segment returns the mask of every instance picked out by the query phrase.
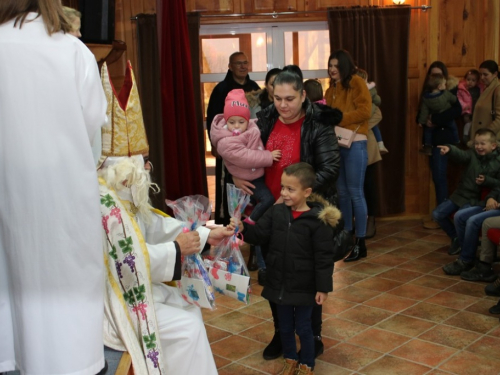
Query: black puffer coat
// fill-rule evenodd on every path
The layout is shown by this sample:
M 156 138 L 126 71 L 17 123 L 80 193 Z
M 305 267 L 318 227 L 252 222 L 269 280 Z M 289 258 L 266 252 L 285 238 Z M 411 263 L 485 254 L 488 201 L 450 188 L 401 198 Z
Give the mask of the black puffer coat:
M 263 297 L 278 304 L 291 305 L 315 305 L 315 296 L 317 291 L 327 293 L 333 290 L 332 282 L 334 249 L 333 243 L 334 229 L 341 215 L 339 210 L 320 197 L 314 194 L 310 197 L 317 201 L 308 203 L 311 209 L 301 214 L 297 219 L 293 219 L 290 207 L 283 204 L 276 204 L 254 225 L 244 224 L 243 236 L 246 242 L 257 245 L 269 245 L 269 250 L 266 260 L 267 269 L 266 274 L 266 284 L 262 293 Z
M 305 118 L 301 130 L 301 140 L 300 161 L 308 163 L 313 166 L 316 173 L 316 184 L 314 187 L 314 192 L 318 193 L 328 200 L 332 204 L 336 204 L 336 182 L 339 174 L 340 160 L 340 152 L 334 128 L 342 119 L 342 114 L 339 110 L 320 104 L 312 104 L 307 98 L 303 105 L 305 112 Z M 266 144 L 278 118 L 279 114 L 274 105 L 274 103 L 257 113 L 257 124 L 261 132 L 261 139 L 266 146 Z

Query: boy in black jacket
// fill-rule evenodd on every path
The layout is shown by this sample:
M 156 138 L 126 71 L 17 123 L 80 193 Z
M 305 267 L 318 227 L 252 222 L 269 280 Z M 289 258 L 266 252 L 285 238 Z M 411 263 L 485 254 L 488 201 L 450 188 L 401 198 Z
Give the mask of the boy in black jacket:
M 294 374 L 296 369 L 300 368 L 303 374 L 312 374 L 315 363 L 315 351 L 313 334 L 311 326 L 311 315 L 314 304 L 322 305 L 328 296 L 328 292 L 333 291 L 334 229 L 341 216 L 340 211 L 325 200 L 315 195 L 311 195 L 315 180 L 315 172 L 311 165 L 301 162 L 285 168 L 281 180 L 281 196 L 284 203 L 273 205 L 254 226 L 245 224 L 243 234 L 246 242 L 257 245 L 269 244 L 269 250 L 266 261 L 267 268 L 266 283 L 261 296 L 277 304 L 279 320 L 279 329 L 283 346 L 283 353 L 285 363 L 282 374 Z M 295 341 L 295 331 L 298 335 L 301 343 L 300 359 L 297 353 Z M 232 219 L 228 229 L 241 228 L 242 222 Z

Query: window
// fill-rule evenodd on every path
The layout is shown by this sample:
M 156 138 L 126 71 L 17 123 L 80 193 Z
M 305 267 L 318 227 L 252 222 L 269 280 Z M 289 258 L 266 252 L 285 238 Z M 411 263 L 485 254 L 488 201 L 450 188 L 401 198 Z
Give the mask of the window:
M 251 78 L 263 88 L 266 72 L 275 67 L 281 68 L 289 64 L 295 64 L 301 67 L 305 79 L 316 78 L 320 80 L 325 91 L 329 84 L 327 69 L 327 60 L 330 52 L 328 26 L 326 22 L 313 22 L 309 23 L 295 23 L 224 25 L 202 25 L 200 30 L 201 48 L 200 62 L 203 103 L 203 108 L 205 115 L 211 93 L 216 84 L 223 80 L 227 73 L 229 56 L 234 52 L 239 51 L 245 52 L 249 60 L 249 73 Z

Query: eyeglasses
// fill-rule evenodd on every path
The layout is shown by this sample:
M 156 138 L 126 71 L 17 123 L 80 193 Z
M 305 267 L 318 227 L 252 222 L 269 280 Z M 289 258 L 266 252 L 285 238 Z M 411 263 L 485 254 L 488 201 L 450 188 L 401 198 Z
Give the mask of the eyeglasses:
M 237 66 L 245 66 L 249 64 L 249 62 L 247 61 L 237 61 L 230 63 Z

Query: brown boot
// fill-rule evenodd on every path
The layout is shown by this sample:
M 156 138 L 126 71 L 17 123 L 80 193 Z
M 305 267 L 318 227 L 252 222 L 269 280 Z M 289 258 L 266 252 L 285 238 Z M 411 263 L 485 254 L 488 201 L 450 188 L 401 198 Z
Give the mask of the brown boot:
M 300 364 L 298 368 L 297 369 L 296 375 L 312 375 L 314 374 L 314 370 L 310 367 L 304 364 Z
M 284 359 L 284 366 L 282 370 L 279 374 L 282 375 L 295 375 L 298 364 L 298 362 L 297 360 L 289 359 Z

